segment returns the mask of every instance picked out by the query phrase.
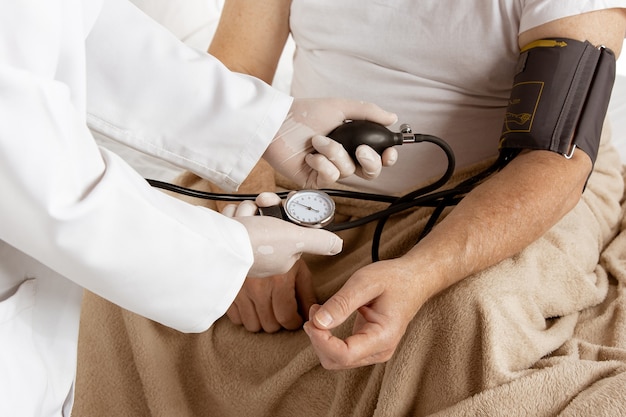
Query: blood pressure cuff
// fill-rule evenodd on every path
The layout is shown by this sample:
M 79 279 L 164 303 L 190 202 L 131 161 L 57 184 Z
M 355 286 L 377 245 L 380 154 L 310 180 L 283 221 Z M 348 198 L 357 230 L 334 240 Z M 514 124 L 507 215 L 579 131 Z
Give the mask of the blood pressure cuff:
M 602 128 L 615 78 L 616 60 L 612 51 L 604 47 L 595 47 L 590 43 L 567 39 L 546 39 L 534 42 L 522 49 L 506 114 L 500 141 L 501 158 L 510 159 L 522 149 L 548 150 L 562 154 L 568 158 L 572 156 L 575 148 L 581 148 L 594 162 L 597 156 Z

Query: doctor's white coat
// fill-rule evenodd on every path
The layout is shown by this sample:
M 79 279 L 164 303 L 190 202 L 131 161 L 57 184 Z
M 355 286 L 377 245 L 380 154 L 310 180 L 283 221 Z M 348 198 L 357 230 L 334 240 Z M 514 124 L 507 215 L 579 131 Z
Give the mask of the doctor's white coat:
M 208 55 L 188 48 L 124 0 L 0 0 L 0 416 L 59 416 L 71 413 L 82 286 L 132 311 L 185 332 L 203 331 L 224 313 L 234 298 L 253 260 L 246 230 L 238 223 L 203 208 L 190 206 L 149 187 L 146 182 L 117 156 L 97 146 L 87 127 L 204 176 L 228 189 L 236 188 L 260 157 L 289 110 L 292 99 L 251 78 L 230 73 Z

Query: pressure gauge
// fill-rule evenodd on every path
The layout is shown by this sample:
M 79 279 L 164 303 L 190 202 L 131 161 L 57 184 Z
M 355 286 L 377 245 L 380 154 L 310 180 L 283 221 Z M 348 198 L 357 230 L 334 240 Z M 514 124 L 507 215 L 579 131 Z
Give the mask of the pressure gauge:
M 334 217 L 335 209 L 335 203 L 328 194 L 318 190 L 300 190 L 290 195 L 284 202 L 284 211 L 289 221 L 299 225 L 308 227 L 321 228 L 331 223 Z

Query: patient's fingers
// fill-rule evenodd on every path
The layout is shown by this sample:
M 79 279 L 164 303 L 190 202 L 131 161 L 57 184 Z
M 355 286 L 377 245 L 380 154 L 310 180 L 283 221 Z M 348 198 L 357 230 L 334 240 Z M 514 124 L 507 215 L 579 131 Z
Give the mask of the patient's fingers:
M 385 331 L 379 325 L 368 322 L 360 319 L 361 323 L 355 324 L 355 332 L 344 340 L 333 335 L 330 330 L 320 329 L 310 322 L 304 323 L 304 329 L 310 339 L 312 345 L 322 365 L 326 369 L 335 370 L 355 368 L 384 362 L 390 359 L 397 345 L 388 343 L 388 338 Z M 310 316 L 314 315 L 319 307 L 316 305 L 311 308 Z
M 413 280 L 401 279 L 407 276 L 407 264 L 395 260 L 386 260 L 365 266 L 353 274 L 339 290 L 321 306 L 315 304 L 310 311 L 310 321 L 303 325 L 323 366 L 328 369 L 345 369 L 382 362 L 390 358 L 398 345 L 410 321 L 423 302 L 421 287 L 415 287 Z M 352 334 L 343 340 L 334 336 L 330 331 L 346 321 L 354 312 L 357 312 Z M 406 297 L 414 302 L 398 303 L 398 298 L 412 293 L 415 297 Z
M 277 275 L 263 279 L 247 278 L 235 301 L 227 313 L 233 323 L 242 325 L 249 331 L 253 332 L 264 331 L 268 333 L 274 333 L 282 328 L 293 330 L 300 328 L 303 322 L 303 318 L 299 311 L 298 298 L 296 294 L 296 281 L 300 275 L 307 279 L 306 273 L 310 274 L 304 262 L 300 262 L 286 274 Z M 309 280 L 308 285 L 313 289 Z M 304 271 L 303 275 L 298 271 Z
M 295 286 L 293 280 L 286 285 L 276 288 L 272 297 L 272 307 L 275 319 L 280 325 L 280 327 L 290 330 L 295 330 L 300 328 L 304 322 L 303 318 L 299 315 L 297 300 L 295 294 Z
M 227 311 L 226 315 L 230 320 L 233 324 L 240 325 L 242 324 L 241 316 L 238 308 L 236 302 L 233 302 Z
M 298 260 L 294 266 L 288 273 L 283 275 L 281 282 L 277 281 L 272 296 L 272 305 L 275 317 L 282 327 L 289 330 L 295 330 L 300 328 L 304 321 L 305 313 L 312 303 L 311 299 L 315 300 L 315 297 L 311 280 L 311 274 L 306 264 L 303 260 Z
M 248 296 L 254 306 L 260 325 L 260 329 L 268 333 L 273 333 L 280 330 L 281 326 L 277 320 L 274 313 L 272 301 L 274 293 L 275 282 L 281 278 L 280 275 L 261 280 L 254 280 L 250 282 L 252 285 L 248 287 Z
M 309 310 L 317 301 L 312 282 L 312 274 L 306 264 L 303 260 L 299 260 L 296 264 L 298 268 L 298 273 L 296 279 L 295 289 L 299 315 L 305 320 L 309 320 Z M 299 324 L 300 327 L 303 324 Z
M 259 319 L 257 315 L 255 306 L 248 296 L 240 292 L 236 300 L 237 307 L 239 312 L 241 324 L 243 325 L 245 329 L 251 332 L 259 332 L 262 328 Z
M 274 333 L 280 330 L 281 326 L 275 316 L 272 308 L 271 299 L 267 299 L 266 302 L 261 305 L 257 305 L 257 311 L 260 324 L 261 330 L 267 333 Z

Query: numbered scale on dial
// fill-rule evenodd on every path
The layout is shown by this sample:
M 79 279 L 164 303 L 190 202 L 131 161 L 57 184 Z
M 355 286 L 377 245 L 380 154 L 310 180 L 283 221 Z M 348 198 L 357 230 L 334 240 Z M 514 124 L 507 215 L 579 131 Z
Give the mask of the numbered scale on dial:
M 335 203 L 329 195 L 319 190 L 302 190 L 294 193 L 289 196 L 284 203 L 284 208 L 286 215 L 290 221 L 303 226 L 312 227 L 323 227 L 331 223 L 334 217 L 335 209 Z

